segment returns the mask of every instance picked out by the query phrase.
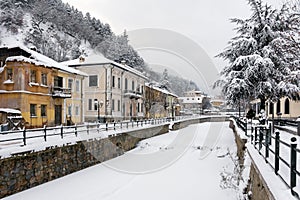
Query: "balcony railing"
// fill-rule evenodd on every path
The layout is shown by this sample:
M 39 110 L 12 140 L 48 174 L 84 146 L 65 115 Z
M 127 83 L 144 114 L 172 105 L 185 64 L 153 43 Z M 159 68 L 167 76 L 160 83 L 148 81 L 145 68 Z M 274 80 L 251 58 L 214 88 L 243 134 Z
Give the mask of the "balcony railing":
M 70 88 L 54 87 L 53 86 L 52 93 L 52 97 L 55 98 L 71 98 L 71 90 Z
M 136 99 L 142 98 L 142 93 L 140 91 L 128 90 L 124 90 L 124 96 L 131 98 L 135 98 Z

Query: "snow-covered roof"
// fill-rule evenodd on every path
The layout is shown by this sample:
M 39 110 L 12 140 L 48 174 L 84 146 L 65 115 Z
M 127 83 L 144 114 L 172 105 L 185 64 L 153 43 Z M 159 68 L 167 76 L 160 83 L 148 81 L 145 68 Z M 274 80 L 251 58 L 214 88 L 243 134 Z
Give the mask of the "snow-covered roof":
M 7 108 L 0 108 L 0 112 L 8 113 L 15 114 L 21 114 L 21 111 L 15 109 Z
M 154 89 L 165 94 L 176 97 L 176 98 L 179 97 L 175 94 L 163 88 L 161 88 L 158 86 L 154 84 L 150 83 L 145 83 L 145 86 L 150 87 L 153 89 Z
M 105 58 L 102 54 L 98 53 L 97 54 L 93 54 L 83 58 L 81 61 L 80 58 L 63 62 L 60 64 L 66 65 L 70 67 L 83 66 L 91 66 L 107 64 L 111 64 L 124 70 L 132 73 L 145 79 L 149 79 L 139 71 L 127 65 L 118 63 L 109 59 Z
M 78 70 L 59 63 L 52 59 L 35 51 L 28 48 L 20 45 L 21 46 L 10 46 L 0 47 L 1 48 L 5 48 L 10 49 L 15 48 L 19 48 L 28 53 L 31 54 L 30 58 L 29 58 L 22 56 L 12 56 L 7 58 L 6 61 L 21 61 L 35 64 L 36 65 L 40 65 L 42 66 L 55 68 L 60 70 L 75 74 L 81 75 L 83 76 L 87 76 L 87 74 Z

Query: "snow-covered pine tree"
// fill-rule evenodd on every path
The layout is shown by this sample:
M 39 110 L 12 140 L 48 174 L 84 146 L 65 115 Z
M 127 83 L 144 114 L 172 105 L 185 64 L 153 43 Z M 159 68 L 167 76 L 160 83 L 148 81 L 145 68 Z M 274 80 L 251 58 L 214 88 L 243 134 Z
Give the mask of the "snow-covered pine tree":
M 291 13 L 287 6 L 283 5 L 279 11 L 266 4 L 263 5 L 262 0 L 248 0 L 252 10 L 252 14 L 250 18 L 244 20 L 240 19 L 232 19 L 231 21 L 237 25 L 236 29 L 237 36 L 231 39 L 226 49 L 217 56 L 226 60 L 229 64 L 222 70 L 220 79 L 215 82 L 215 86 L 223 86 L 222 90 L 229 105 L 237 104 L 243 99 L 248 100 L 260 98 L 261 102 L 261 109 L 265 109 L 265 103 L 266 99 L 273 101 L 284 96 L 295 99 L 299 99 L 299 80 L 293 72 L 299 68 L 300 49 L 299 48 L 299 15 L 295 15 Z

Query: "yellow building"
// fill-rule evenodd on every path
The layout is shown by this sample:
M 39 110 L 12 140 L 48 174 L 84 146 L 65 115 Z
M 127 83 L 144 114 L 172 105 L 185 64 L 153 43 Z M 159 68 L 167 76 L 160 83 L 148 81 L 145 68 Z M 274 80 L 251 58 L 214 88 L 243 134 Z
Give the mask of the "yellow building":
M 146 117 L 149 118 L 153 118 L 174 117 L 179 114 L 179 110 L 177 96 L 169 91 L 165 88 L 160 86 L 156 83 L 146 83 L 145 91 L 146 107 Z
M 45 56 L 25 47 L 4 47 L 0 49 L 0 61 L 1 65 L 0 72 L 0 108 L 10 108 L 20 110 L 25 121 L 27 127 L 41 127 L 45 125 L 51 126 L 55 125 L 75 123 L 83 123 L 82 100 L 82 83 L 86 74 L 77 70 L 64 66 Z

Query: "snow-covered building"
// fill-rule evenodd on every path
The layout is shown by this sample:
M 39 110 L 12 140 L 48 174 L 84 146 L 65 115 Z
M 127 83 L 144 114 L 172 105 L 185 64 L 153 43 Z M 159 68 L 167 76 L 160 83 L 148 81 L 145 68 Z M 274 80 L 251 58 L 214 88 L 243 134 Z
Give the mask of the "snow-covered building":
M 144 86 L 147 79 L 142 73 L 129 66 L 112 61 L 99 54 L 95 54 L 85 57 L 82 56 L 77 59 L 64 62 L 62 64 L 66 65 L 75 69 L 78 69 L 88 74 L 88 78 L 85 80 L 84 95 L 84 112 L 86 121 L 96 121 L 98 117 L 100 121 L 112 121 L 137 119 L 144 118 Z
M 41 127 L 45 125 L 51 126 L 55 125 L 75 123 L 82 123 L 83 119 L 82 104 L 83 104 L 82 95 L 82 88 L 83 80 L 86 74 L 75 69 L 67 67 L 35 51 L 22 46 L 14 46 L 10 47 L 0 47 L 0 61 L 1 65 L 0 70 L 0 107 L 15 109 L 21 111 L 22 115 L 26 122 L 26 127 Z
M 178 96 L 175 94 L 171 92 L 157 83 L 151 83 L 146 83 L 145 86 L 145 90 L 146 108 L 145 113 L 147 118 L 154 118 L 171 117 L 173 118 L 174 116 L 179 115 L 179 110 L 180 108 L 178 102 Z
M 194 90 L 192 90 L 184 93 L 184 97 L 179 97 L 179 102 L 182 107 L 181 108 L 181 113 L 187 115 L 195 114 L 199 114 L 204 111 L 202 109 L 202 108 L 204 101 L 204 100 L 210 98 L 206 95 L 205 95 L 200 91 Z

